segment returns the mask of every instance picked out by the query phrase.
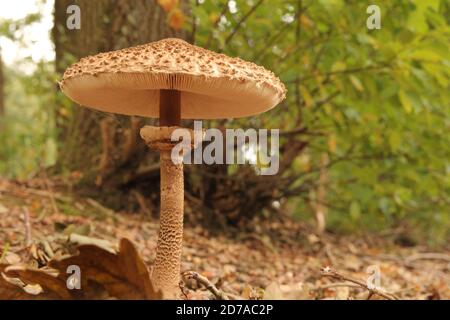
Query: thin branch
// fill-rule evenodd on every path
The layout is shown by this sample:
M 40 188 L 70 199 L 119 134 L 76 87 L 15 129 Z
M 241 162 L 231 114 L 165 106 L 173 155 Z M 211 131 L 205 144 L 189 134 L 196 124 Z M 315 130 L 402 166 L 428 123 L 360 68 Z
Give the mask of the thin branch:
M 375 160 L 393 159 L 399 156 L 398 155 L 390 154 L 364 154 L 351 156 L 354 149 L 355 145 L 352 145 L 345 153 L 343 156 L 332 159 L 325 168 L 330 168 L 335 165 L 342 162 L 347 161 Z M 307 171 L 299 173 L 298 175 L 293 176 L 284 178 L 283 176 L 277 180 L 281 181 L 287 179 L 293 180 L 293 181 L 303 177 L 314 173 L 319 172 L 322 166 L 318 166 Z M 314 148 L 318 151 L 325 152 L 328 150 L 324 149 Z M 312 145 L 309 146 L 312 147 Z
M 306 192 L 310 189 L 306 189 L 301 190 L 301 188 L 295 188 L 297 189 L 292 189 L 288 190 L 283 193 L 283 196 L 287 197 L 292 196 L 297 196 L 301 198 L 307 202 L 316 201 L 318 201 L 316 199 L 312 199 L 310 196 L 301 194 L 299 195 L 300 192 Z M 330 209 L 344 213 L 348 213 L 348 207 L 340 206 L 339 206 L 334 203 L 332 204 L 328 202 L 319 202 L 324 206 L 325 206 Z M 315 184 L 311 184 L 311 187 L 315 187 L 317 185 Z
M 340 90 L 337 90 L 329 95 L 329 96 L 324 98 L 320 100 L 315 103 L 314 108 L 317 108 L 329 102 L 334 99 L 334 98 L 340 94 Z
M 347 282 L 335 282 L 337 283 L 332 283 L 320 286 L 316 288 L 313 288 L 312 291 L 318 291 L 340 287 L 361 288 L 360 287 L 360 286 L 356 284 Z
M 380 65 L 372 65 L 361 67 L 350 68 L 342 70 L 331 71 L 326 73 L 323 73 L 322 76 L 340 75 L 347 74 L 357 73 L 372 70 L 383 69 L 389 66 L 386 64 L 382 64 Z M 304 81 L 315 77 L 315 75 L 310 75 L 300 79 L 302 81 Z
M 148 219 L 149 218 L 152 216 L 152 212 L 147 205 L 146 201 L 144 197 L 140 192 L 136 190 L 132 190 L 131 193 L 136 199 L 142 211 L 143 216 Z
M 256 4 L 252 6 L 252 7 L 239 21 L 232 31 L 225 40 L 225 46 L 229 44 L 232 39 L 239 30 L 242 25 L 256 10 L 264 1 L 265 0 L 259 0 Z
M 292 56 L 297 54 L 300 51 L 304 51 L 304 50 L 312 48 L 320 44 L 329 40 L 329 37 L 325 37 L 321 38 L 322 37 L 316 37 L 318 38 L 313 38 L 309 40 L 307 44 L 305 45 L 296 44 L 292 51 L 291 51 L 284 55 L 279 57 L 277 63 L 281 63 Z
M 428 253 L 418 253 L 405 258 L 405 262 L 408 266 L 409 265 L 416 261 L 421 260 L 442 260 L 448 262 L 450 262 L 450 255 L 445 254 L 441 253 L 434 253 L 430 252 Z
M 317 71 L 317 66 L 318 66 L 320 62 L 326 47 L 327 42 L 324 45 L 319 48 L 317 53 L 315 55 L 314 62 L 313 62 L 311 70 L 314 72 L 316 69 Z
M 113 253 L 117 251 L 117 245 L 107 240 L 92 237 L 84 236 L 79 234 L 73 233 L 71 233 L 66 239 L 69 243 L 73 243 L 79 245 L 93 245 L 101 248 L 109 252 Z
M 366 300 L 370 300 L 371 298 L 374 294 L 374 293 L 370 291 L 368 294 L 367 298 L 366 299 Z
M 370 287 L 363 281 L 347 276 L 341 274 L 335 271 L 329 267 L 321 268 L 321 272 L 322 276 L 331 278 L 343 281 L 347 281 L 358 285 L 363 288 L 364 288 L 369 291 L 369 298 L 373 295 L 375 294 L 380 296 L 388 300 L 399 300 L 399 298 L 395 295 L 394 294 L 385 292 L 378 288 L 374 287 Z
M 23 209 L 23 215 L 25 231 L 25 244 L 27 247 L 31 245 L 32 243 L 31 225 L 30 220 L 30 216 L 29 212 L 28 207 L 24 206 Z
M 187 294 L 185 285 L 183 281 L 180 281 L 179 284 L 180 291 L 181 291 L 186 300 L 188 300 L 188 296 Z
M 262 61 L 265 57 L 269 49 L 272 47 L 273 43 L 279 39 L 279 37 L 285 33 L 286 29 L 287 29 L 293 24 L 285 24 L 268 42 L 264 44 L 264 46 L 261 50 L 257 52 L 253 59 L 255 61 Z
M 220 12 L 219 16 L 215 22 L 214 23 L 213 27 L 212 27 L 207 40 L 206 43 L 205 48 L 208 48 L 209 50 L 212 41 L 213 35 L 215 30 L 218 26 L 221 20 L 225 15 L 228 10 L 229 2 L 229 0 L 227 0 L 223 7 L 221 12 Z
M 192 15 L 192 27 L 191 36 L 192 44 L 196 45 L 195 44 L 196 42 L 197 24 L 197 18 L 193 13 Z M 196 0 L 195 2 L 195 6 L 196 8 L 199 4 L 199 0 Z
M 299 20 L 302 14 L 303 14 L 307 11 L 308 7 L 309 6 L 305 6 L 303 7 L 299 6 L 299 8 L 297 8 L 302 10 L 297 10 L 297 11 L 294 18 L 294 22 L 290 23 L 287 23 L 281 28 L 279 30 L 273 37 L 271 37 L 261 50 L 255 55 L 253 60 L 256 61 L 262 61 L 265 57 L 274 43 L 279 40 L 282 35 L 286 34 L 286 30 L 297 23 L 297 29 L 299 24 Z M 298 48 L 298 42 L 295 47 Z
M 44 165 L 42 164 L 41 164 L 43 176 L 44 176 L 44 180 L 45 186 L 48 192 L 50 199 L 53 211 L 55 214 L 59 214 L 59 210 L 55 200 L 55 197 L 54 192 L 49 179 Z
M 295 128 L 290 130 L 282 131 L 280 132 L 280 136 L 298 135 L 307 134 L 309 133 L 307 127 L 298 127 L 300 128 Z
M 221 291 L 205 277 L 196 272 L 192 271 L 187 271 L 183 273 L 183 277 L 187 279 L 193 279 L 197 281 L 200 284 L 206 287 L 206 289 L 212 293 L 216 298 L 218 300 L 229 300 L 227 294 Z
M 297 75 L 295 81 L 295 96 L 296 106 L 298 110 L 298 114 L 296 124 L 297 122 L 297 126 L 301 126 L 303 118 L 302 113 L 303 115 L 302 108 L 302 99 L 300 91 L 300 70 L 301 69 L 297 70 Z M 302 0 L 298 0 L 297 18 L 296 35 L 296 45 L 300 45 L 301 33 L 301 25 L 300 20 L 302 13 Z M 299 62 L 301 56 L 300 50 L 297 57 L 298 61 Z

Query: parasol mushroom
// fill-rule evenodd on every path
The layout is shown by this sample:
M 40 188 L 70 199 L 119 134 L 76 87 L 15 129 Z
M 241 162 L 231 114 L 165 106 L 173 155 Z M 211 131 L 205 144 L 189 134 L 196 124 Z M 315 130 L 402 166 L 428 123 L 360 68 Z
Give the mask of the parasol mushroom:
M 172 132 L 181 125 L 181 119 L 212 119 L 244 117 L 261 113 L 274 107 L 285 98 L 286 91 L 284 86 L 274 74 L 264 68 L 237 58 L 233 58 L 198 47 L 179 39 L 166 39 L 152 43 L 84 58 L 67 69 L 60 85 L 63 92 L 74 101 L 84 106 L 107 112 L 155 118 L 159 118 L 159 127 L 144 126 L 141 130 L 141 136 L 149 146 L 160 151 L 161 167 L 161 193 L 160 226 L 156 257 L 152 277 L 155 286 L 162 290 L 167 298 L 176 298 L 180 277 L 180 265 L 182 245 L 184 188 L 183 181 L 183 164 L 171 159 L 171 150 L 174 145 L 170 138 Z

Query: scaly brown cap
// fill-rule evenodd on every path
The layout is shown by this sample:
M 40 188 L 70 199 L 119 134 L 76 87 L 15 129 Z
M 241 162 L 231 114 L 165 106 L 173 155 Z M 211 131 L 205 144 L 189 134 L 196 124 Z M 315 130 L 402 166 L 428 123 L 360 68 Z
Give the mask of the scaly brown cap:
M 171 89 L 181 91 L 181 119 L 211 119 L 243 117 L 261 113 L 274 107 L 285 98 L 286 90 L 282 82 L 270 71 L 253 63 L 237 58 L 233 58 L 192 45 L 180 39 L 166 39 L 152 43 L 84 58 L 67 69 L 60 85 L 62 90 L 66 95 L 79 104 L 99 110 L 114 113 L 159 118 L 159 89 Z

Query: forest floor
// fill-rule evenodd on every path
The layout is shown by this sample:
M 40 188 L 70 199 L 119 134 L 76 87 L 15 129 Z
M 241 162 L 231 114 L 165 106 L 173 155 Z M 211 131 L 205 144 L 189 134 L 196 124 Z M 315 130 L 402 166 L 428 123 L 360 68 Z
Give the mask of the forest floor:
M 255 231 L 245 233 L 233 232 L 216 234 L 199 226 L 185 228 L 182 271 L 195 271 L 205 277 L 221 291 L 233 298 L 260 299 L 365 299 L 384 299 L 383 292 L 388 298 L 411 299 L 450 299 L 450 253 L 448 249 L 432 250 L 424 246 L 402 247 L 378 236 L 363 237 L 330 235 L 317 235 L 309 228 L 286 217 L 281 217 L 275 221 L 259 222 Z M 29 254 L 30 248 L 44 247 L 41 259 L 58 251 L 58 239 L 70 239 L 69 234 L 81 235 L 80 239 L 107 242 L 115 245 L 121 238 L 128 238 L 134 243 L 147 265 L 151 267 L 154 260 L 158 228 L 157 218 L 128 213 L 115 213 L 89 198 L 75 199 L 68 193 L 52 191 L 40 182 L 27 181 L 26 183 L 0 179 L 0 262 L 3 257 L 9 263 L 29 263 L 33 255 Z M 211 291 L 189 279 L 183 289 L 187 299 L 209 299 L 213 297 Z M 366 279 L 372 279 L 375 271 L 380 273 L 381 287 L 368 291 Z

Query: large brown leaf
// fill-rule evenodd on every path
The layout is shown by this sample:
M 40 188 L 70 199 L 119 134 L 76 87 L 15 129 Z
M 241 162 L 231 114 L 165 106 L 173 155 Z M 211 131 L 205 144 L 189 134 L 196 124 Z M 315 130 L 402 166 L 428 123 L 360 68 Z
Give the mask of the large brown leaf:
M 0 286 L 0 299 L 11 300 L 34 299 L 38 300 L 49 299 L 66 299 L 76 299 L 77 296 L 75 292 L 70 292 L 66 286 L 65 280 L 57 276 L 58 271 L 47 269 L 49 268 L 39 269 L 32 268 L 24 265 L 18 265 L 16 266 L 9 266 L 5 268 L 3 273 L 1 273 Z
M 29 267 L 22 265 L 10 266 L 4 270 L 7 277 L 19 279 L 25 284 L 24 291 L 31 294 L 26 288 L 32 286 L 36 286 L 41 288 L 41 290 L 37 289 L 32 294 L 36 298 L 40 298 L 39 295 L 45 295 L 47 298 L 68 300 L 79 299 L 83 297 L 82 293 L 75 290 L 68 290 L 63 274 L 56 270 L 52 270 L 48 268 L 44 268 L 40 269 Z
M 120 240 L 120 248 L 118 254 L 115 254 L 93 245 L 83 245 L 78 248 L 79 254 L 65 259 L 50 261 L 50 267 L 58 270 L 64 274 L 70 265 L 76 265 L 81 268 L 82 290 L 86 290 L 90 288 L 93 283 L 100 285 L 107 291 L 110 296 L 120 299 L 162 299 L 161 293 L 156 291 L 153 287 L 148 269 L 132 243 L 126 239 Z
M 6 264 L 0 264 L 0 300 L 10 300 L 33 299 L 54 299 L 58 297 L 50 292 L 45 292 L 40 285 L 36 284 L 28 284 L 16 277 L 12 276 L 7 276 L 6 274 L 9 270 L 13 268 L 19 270 L 25 268 L 24 266 L 20 265 L 14 266 L 10 266 Z
M 63 259 L 50 261 L 49 267 L 38 269 L 20 265 L 10 265 L 0 264 L 0 273 L 3 277 L 0 281 L 0 299 L 103 299 L 107 298 L 128 299 L 162 299 L 162 294 L 153 287 L 148 269 L 132 243 L 126 239 L 121 239 L 119 253 L 113 253 L 94 245 L 82 245 L 77 248 L 78 254 Z M 68 266 L 78 266 L 81 271 L 81 290 L 71 290 L 67 288 L 67 280 L 71 275 L 67 274 Z
M 23 289 L 24 285 L 16 279 L 11 279 L 4 274 L 5 273 L 0 272 L 0 300 L 14 300 L 23 299 L 27 297 L 28 293 Z

